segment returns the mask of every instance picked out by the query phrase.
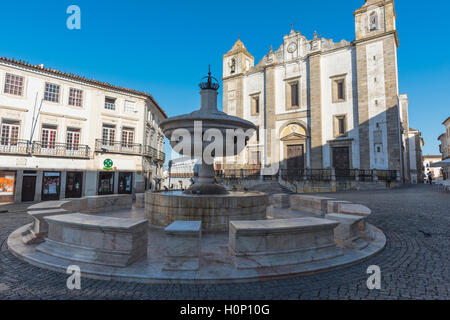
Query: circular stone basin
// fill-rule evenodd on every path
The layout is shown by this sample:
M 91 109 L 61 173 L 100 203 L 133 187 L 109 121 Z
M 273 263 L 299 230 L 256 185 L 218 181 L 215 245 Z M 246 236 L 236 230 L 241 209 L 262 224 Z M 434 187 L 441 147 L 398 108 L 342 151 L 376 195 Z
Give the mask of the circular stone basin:
M 151 224 L 159 226 L 168 226 L 173 222 L 178 220 L 193 221 L 202 221 L 202 231 L 228 231 L 229 220 L 259 220 L 266 219 L 266 208 L 268 204 L 268 195 L 260 192 L 244 192 L 232 191 L 224 195 L 194 195 L 182 193 L 181 191 L 168 191 L 159 193 L 147 192 L 145 196 L 145 206 L 146 216 L 149 220 Z

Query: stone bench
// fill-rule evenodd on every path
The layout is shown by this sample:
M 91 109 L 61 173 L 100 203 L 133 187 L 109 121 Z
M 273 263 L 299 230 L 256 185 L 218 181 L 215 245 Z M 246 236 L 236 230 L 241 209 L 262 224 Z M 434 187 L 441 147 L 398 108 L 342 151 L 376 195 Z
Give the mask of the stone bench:
M 48 216 L 59 215 L 68 213 L 68 211 L 64 209 L 59 208 L 53 209 L 41 210 L 28 211 L 27 213 L 33 218 L 33 223 L 30 229 L 23 233 L 22 241 L 27 245 L 40 243 L 43 242 L 48 233 L 48 224 L 44 218 Z
M 136 199 L 134 207 L 137 208 L 144 208 L 145 206 L 145 193 L 135 193 Z
M 126 218 L 116 218 L 99 216 L 77 213 L 54 216 L 48 216 L 44 218 L 48 224 L 48 235 L 44 243 L 40 244 L 36 249 L 41 252 L 54 256 L 77 262 L 84 262 L 108 266 L 123 267 L 127 266 L 147 256 L 148 232 L 148 221 L 144 219 Z
M 313 213 L 319 215 L 324 215 L 327 211 L 328 201 L 336 199 L 325 197 L 306 195 L 302 195 L 290 195 L 290 205 L 291 209 L 301 211 L 305 211 Z
M 64 209 L 68 211 L 70 211 L 72 204 L 72 200 L 70 199 L 66 199 L 64 200 L 46 201 L 34 204 L 28 207 L 27 210 L 28 212 L 37 211 L 47 210 L 56 209 Z
M 194 271 L 199 270 L 199 262 L 201 243 L 201 221 L 176 221 L 165 228 L 166 240 L 166 255 L 163 270 L 166 271 Z
M 112 195 L 106 195 L 88 196 L 83 199 L 87 199 L 87 208 L 82 212 L 91 213 L 99 213 L 127 209 L 132 209 L 132 194 L 114 194 Z
M 290 195 L 288 194 L 274 194 L 269 196 L 269 203 L 275 208 L 289 208 L 290 204 Z
M 365 206 L 360 204 L 346 203 L 338 203 L 337 206 L 337 211 L 338 213 L 354 215 L 361 216 L 365 218 L 369 217 L 371 213 L 371 210 Z
M 306 218 L 283 219 L 248 221 L 230 221 L 229 234 L 229 244 L 230 252 L 233 257 L 236 268 L 240 269 L 257 268 L 292 265 L 333 258 L 342 254 L 341 249 L 337 248 L 334 239 L 333 231 L 339 222 L 313 217 Z
M 365 240 L 361 238 L 361 232 L 365 230 L 360 230 L 360 224 L 365 218 L 361 216 L 350 215 L 348 214 L 331 213 L 326 215 L 325 218 L 331 220 L 338 221 L 339 225 L 335 227 L 334 232 L 334 239 L 337 245 L 343 248 L 348 248 L 361 250 L 369 245 Z
M 342 203 L 350 203 L 349 201 L 341 200 L 329 200 L 327 203 L 327 213 L 335 213 L 339 211 L 338 205 Z

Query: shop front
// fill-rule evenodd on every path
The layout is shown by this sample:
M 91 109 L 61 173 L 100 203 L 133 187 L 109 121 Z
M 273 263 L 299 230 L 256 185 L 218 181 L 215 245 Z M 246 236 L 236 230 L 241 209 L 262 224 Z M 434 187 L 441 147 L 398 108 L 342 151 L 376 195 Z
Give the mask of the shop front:
M 67 172 L 66 181 L 65 197 L 68 198 L 81 198 L 82 194 L 82 189 L 83 173 L 81 172 Z
M 0 171 L 0 203 L 5 203 L 14 202 L 15 183 L 16 177 L 16 172 L 14 171 Z
M 119 178 L 118 193 L 121 194 L 131 194 L 132 192 L 132 179 L 133 173 L 131 172 L 119 172 Z
M 114 172 L 99 172 L 98 187 L 98 193 L 99 195 L 103 195 L 114 194 Z
M 60 194 L 61 172 L 45 172 L 44 170 L 43 174 L 42 189 L 42 193 L 41 197 L 42 201 L 57 200 L 59 200 L 60 196 Z

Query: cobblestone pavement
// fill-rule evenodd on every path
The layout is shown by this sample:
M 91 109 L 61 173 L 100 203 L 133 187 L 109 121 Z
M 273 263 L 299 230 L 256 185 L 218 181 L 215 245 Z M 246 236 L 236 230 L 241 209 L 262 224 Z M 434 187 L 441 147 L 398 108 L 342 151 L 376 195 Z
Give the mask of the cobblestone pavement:
M 66 287 L 67 275 L 40 269 L 20 261 L 11 255 L 7 249 L 6 240 L 9 234 L 21 225 L 30 222 L 30 218 L 24 213 L 0 213 L 0 299 L 450 299 L 450 195 L 438 191 L 435 186 L 419 185 L 411 187 L 388 190 L 349 192 L 329 195 L 336 198 L 364 204 L 371 208 L 373 213 L 368 221 L 383 230 L 387 237 L 387 246 L 384 251 L 372 258 L 359 264 L 319 274 L 294 278 L 255 283 L 207 285 L 158 285 L 112 282 L 88 279 L 82 279 L 81 290 L 70 291 Z M 367 275 L 366 270 L 368 266 L 373 264 L 381 267 L 382 279 L 382 290 L 369 290 L 366 286 Z

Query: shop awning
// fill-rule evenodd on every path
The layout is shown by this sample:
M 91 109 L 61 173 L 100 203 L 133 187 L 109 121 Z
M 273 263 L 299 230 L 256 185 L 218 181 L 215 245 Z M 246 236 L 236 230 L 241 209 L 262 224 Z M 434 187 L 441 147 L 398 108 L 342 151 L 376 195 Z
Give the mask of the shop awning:
M 450 165 L 450 158 L 447 158 L 447 159 L 437 162 L 432 163 L 430 166 L 431 167 L 449 167 Z

